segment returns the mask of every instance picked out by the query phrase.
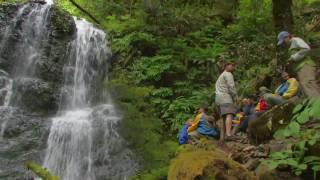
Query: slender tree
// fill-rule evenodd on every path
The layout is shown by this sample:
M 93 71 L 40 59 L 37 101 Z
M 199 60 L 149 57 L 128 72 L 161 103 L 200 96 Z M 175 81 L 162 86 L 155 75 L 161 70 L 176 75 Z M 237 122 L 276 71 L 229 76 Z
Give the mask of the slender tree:
M 292 4 L 292 0 L 272 0 L 273 4 L 273 18 L 276 32 L 285 31 L 292 32 L 293 28 L 293 21 L 292 8 L 291 10 Z
M 291 33 L 292 33 L 294 24 L 292 10 L 292 0 L 272 0 L 273 4 L 273 19 L 275 30 L 275 34 L 277 34 L 282 31 L 287 31 Z M 287 51 L 283 49 L 283 46 L 277 46 L 276 49 L 276 59 L 274 63 L 275 67 L 277 67 L 279 71 L 284 68 L 286 63 L 289 56 Z M 274 72 L 274 76 L 278 76 L 275 70 Z M 276 81 L 273 82 L 276 83 Z

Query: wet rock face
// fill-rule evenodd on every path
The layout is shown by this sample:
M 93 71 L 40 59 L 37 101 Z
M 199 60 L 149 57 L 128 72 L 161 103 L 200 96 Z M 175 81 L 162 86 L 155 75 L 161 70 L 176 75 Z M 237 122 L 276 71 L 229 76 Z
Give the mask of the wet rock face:
M 9 58 L 7 58 L 9 53 L 13 52 L 13 49 L 7 48 L 8 47 L 3 47 L 2 42 L 5 40 L 6 36 L 6 29 L 11 23 L 15 16 L 17 11 L 20 7 L 21 6 L 11 4 L 8 4 L 4 5 L 0 5 L 0 46 L 1 50 L 0 57 L 0 68 L 5 70 L 6 71 L 7 71 L 13 67 L 13 63 L 7 60 Z M 17 36 L 17 34 L 13 32 L 11 33 L 10 44 L 11 44 L 14 42 Z
M 35 112 L 43 114 L 51 113 L 55 113 L 58 107 L 59 91 L 54 92 L 53 89 L 54 89 L 50 84 L 39 79 L 29 78 L 18 78 L 14 80 L 13 85 L 13 91 L 17 95 L 13 95 L 11 102 L 12 105 L 16 105 L 22 108 L 31 112 Z
M 7 4 L 0 6 L 0 70 L 7 72 L 9 77 L 14 78 L 14 88 L 18 91 L 12 93 L 16 95 L 14 101 L 22 101 L 17 104 L 27 111 L 35 112 L 39 112 L 43 114 L 51 114 L 56 112 L 59 99 L 58 95 L 64 79 L 63 76 L 63 69 L 68 53 L 68 48 L 69 44 L 73 39 L 76 32 L 76 28 L 73 18 L 65 12 L 54 6 L 50 8 L 44 30 L 46 31 L 40 41 L 40 46 L 36 55 L 38 57 L 35 64 L 31 65 L 34 72 L 31 74 L 21 75 L 21 64 L 23 64 L 27 61 L 22 54 L 29 49 L 21 49 L 26 47 L 22 43 L 28 43 L 25 36 L 33 36 L 32 32 L 26 32 L 26 23 L 35 9 L 46 5 L 45 4 L 31 3 L 27 6 Z M 7 91 L 0 92 L 0 102 L 3 102 Z M 29 79 L 23 79 L 19 76 L 32 78 L 35 80 Z M 28 39 L 32 41 L 32 37 Z M 23 6 L 23 11 L 20 11 Z
M 1 124 L 5 123 L 6 128 L 0 141 L 0 179 L 9 179 L 13 180 L 18 179 L 27 179 L 32 177 L 32 173 L 28 174 L 24 166 L 25 161 L 31 159 L 41 162 L 40 158 L 42 153 L 45 148 L 46 138 L 48 135 L 48 126 L 49 126 L 43 118 L 37 115 L 31 115 L 28 113 L 17 109 L 7 108 L 0 108 L 0 122 Z
M 55 87 L 60 87 L 63 82 L 63 67 L 67 58 L 68 52 L 67 54 L 68 46 L 69 42 L 73 40 L 76 30 L 75 23 L 71 16 L 69 16 L 63 11 L 54 6 L 52 7 L 48 24 L 49 35 L 49 39 L 45 49 L 44 55 L 41 60 L 38 64 L 37 72 L 37 76 L 41 78 L 46 81 L 53 83 Z

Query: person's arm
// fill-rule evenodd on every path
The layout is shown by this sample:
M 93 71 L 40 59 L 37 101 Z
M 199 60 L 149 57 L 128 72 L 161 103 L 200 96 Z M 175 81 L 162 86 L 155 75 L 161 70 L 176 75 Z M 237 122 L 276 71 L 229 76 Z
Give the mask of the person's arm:
M 200 119 L 202 115 L 202 113 L 201 113 L 197 115 L 194 120 L 192 124 L 188 129 L 188 132 L 191 132 L 197 129 L 198 125 L 200 121 Z
M 296 79 L 292 78 L 293 79 L 288 80 L 289 84 L 288 90 L 284 93 L 282 97 L 286 99 L 288 99 L 296 95 L 298 91 L 299 85 Z
M 311 49 L 302 49 L 292 55 L 291 56 L 289 60 L 294 61 L 298 61 L 304 58 L 305 58 L 305 57 L 308 53 L 310 50 Z
M 234 79 L 232 74 L 230 73 L 226 73 L 225 78 L 226 81 L 228 86 L 229 92 L 232 96 L 233 100 L 236 100 L 237 95 L 237 91 L 236 91 Z

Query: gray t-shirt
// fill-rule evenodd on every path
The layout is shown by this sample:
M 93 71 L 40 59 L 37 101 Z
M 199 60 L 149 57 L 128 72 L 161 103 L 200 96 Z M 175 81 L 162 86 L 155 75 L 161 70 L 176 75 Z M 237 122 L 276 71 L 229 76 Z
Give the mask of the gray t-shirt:
M 309 45 L 302 39 L 298 37 L 293 37 L 291 40 L 291 44 L 289 49 L 292 50 L 298 49 L 296 50 L 299 50 L 295 53 L 291 55 L 290 60 L 297 61 L 298 61 L 304 58 L 310 50 L 311 49 Z
M 219 77 L 217 81 L 216 82 L 216 101 L 217 105 L 219 105 L 229 103 L 233 103 L 237 95 L 237 91 L 236 91 L 234 79 L 232 73 L 225 71 L 219 76 Z

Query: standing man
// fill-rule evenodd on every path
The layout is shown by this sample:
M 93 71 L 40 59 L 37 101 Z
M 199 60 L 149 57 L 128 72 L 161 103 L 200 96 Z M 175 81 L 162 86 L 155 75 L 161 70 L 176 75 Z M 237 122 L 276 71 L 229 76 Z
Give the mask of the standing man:
M 237 98 L 237 92 L 235 86 L 234 78 L 232 72 L 234 72 L 235 68 L 235 67 L 234 63 L 229 62 L 224 65 L 224 72 L 221 74 L 216 82 L 216 97 L 215 99 L 217 107 L 218 105 L 220 115 L 223 119 L 223 124 L 221 128 L 220 140 L 224 142 L 225 136 L 225 134 L 227 139 L 231 139 L 232 135 L 232 121 L 233 117 L 236 113 L 237 109 L 234 104 L 234 103 Z

